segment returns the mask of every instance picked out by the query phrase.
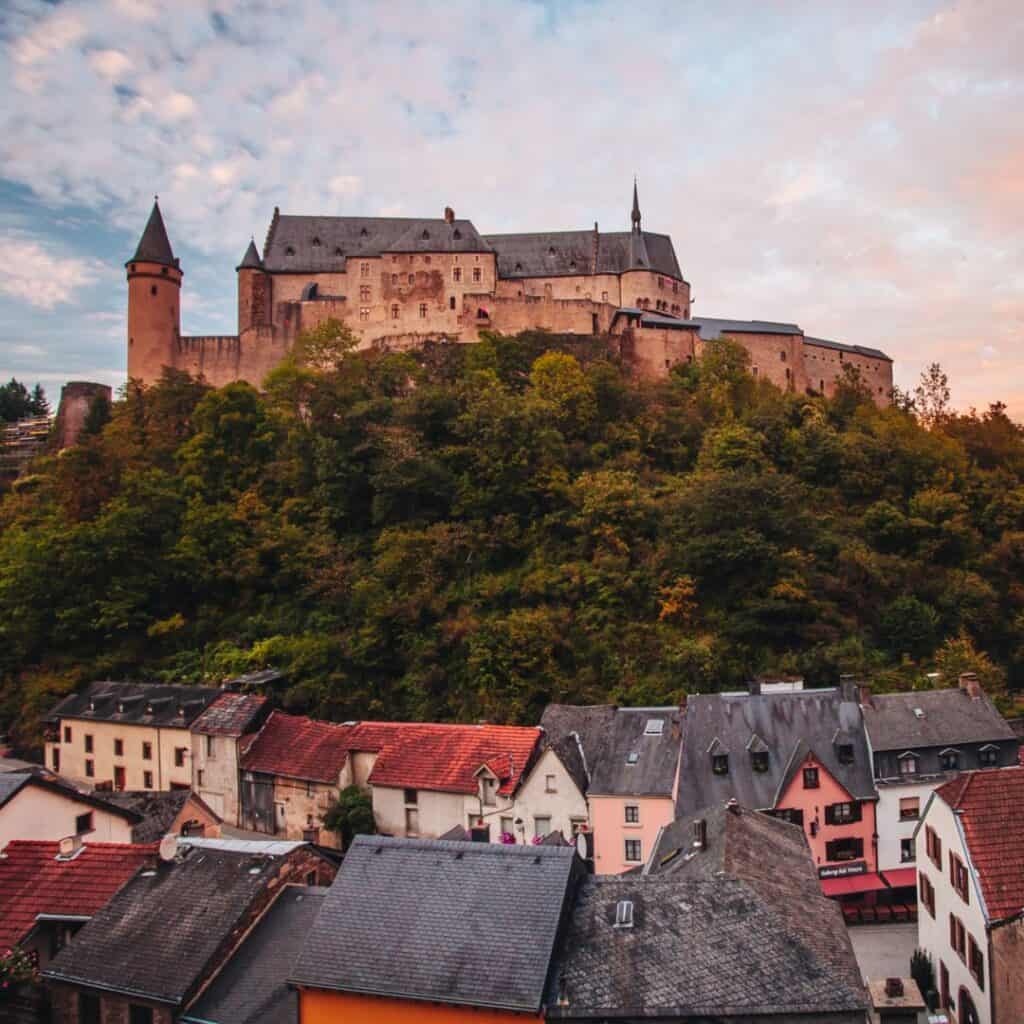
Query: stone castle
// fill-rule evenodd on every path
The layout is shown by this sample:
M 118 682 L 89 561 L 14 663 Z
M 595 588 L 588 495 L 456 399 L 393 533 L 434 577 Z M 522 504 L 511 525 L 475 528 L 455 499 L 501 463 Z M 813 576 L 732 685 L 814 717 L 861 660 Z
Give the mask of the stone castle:
M 629 232 L 591 230 L 485 235 L 447 207 L 442 218 L 334 217 L 283 215 L 275 208 L 261 253 L 252 240 L 237 269 L 238 334 L 227 336 L 186 336 L 180 331 L 180 295 L 183 273 L 172 248 L 156 201 L 133 258 L 128 261 L 128 377 L 153 384 L 166 366 L 202 376 L 215 387 L 243 379 L 257 386 L 288 352 L 299 332 L 332 317 L 346 321 L 366 348 L 407 349 L 429 341 L 474 342 L 484 330 L 511 334 L 530 329 L 581 335 L 610 335 L 637 376 L 663 377 L 674 364 L 699 357 L 704 342 L 723 336 L 739 342 L 750 352 L 752 373 L 791 391 L 832 394 L 846 364 L 855 366 L 879 404 L 889 404 L 892 388 L 892 360 L 879 350 L 806 336 L 797 324 L 692 317 L 690 284 L 683 277 L 670 236 L 643 230 L 635 184 Z

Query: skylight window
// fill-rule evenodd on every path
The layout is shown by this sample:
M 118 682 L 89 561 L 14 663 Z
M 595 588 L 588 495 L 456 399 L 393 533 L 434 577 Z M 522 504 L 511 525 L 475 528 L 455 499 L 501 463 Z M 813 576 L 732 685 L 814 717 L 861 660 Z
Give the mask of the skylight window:
M 645 725 L 644 734 L 654 736 L 663 734 L 664 725 L 664 721 L 660 719 L 648 719 Z
M 627 756 L 626 760 L 626 764 L 630 766 L 637 765 L 639 757 L 638 753 L 634 752 L 630 752 Z
M 634 905 L 632 901 L 627 900 L 617 901 L 614 928 L 632 928 L 634 921 Z

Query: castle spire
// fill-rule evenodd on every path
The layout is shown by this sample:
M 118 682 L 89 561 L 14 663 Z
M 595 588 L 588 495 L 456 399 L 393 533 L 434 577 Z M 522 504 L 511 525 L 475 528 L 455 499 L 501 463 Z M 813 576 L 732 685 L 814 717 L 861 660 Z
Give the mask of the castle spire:
M 631 215 L 632 226 L 634 231 L 639 231 L 641 226 L 641 213 L 639 207 L 637 181 L 636 176 L 634 176 L 633 203 Z
M 129 262 L 149 262 L 171 267 L 177 267 L 177 261 L 174 257 L 157 199 L 155 198 L 152 210 L 135 252 Z
M 242 261 L 236 269 L 262 269 L 263 264 L 253 239 L 251 239 Z

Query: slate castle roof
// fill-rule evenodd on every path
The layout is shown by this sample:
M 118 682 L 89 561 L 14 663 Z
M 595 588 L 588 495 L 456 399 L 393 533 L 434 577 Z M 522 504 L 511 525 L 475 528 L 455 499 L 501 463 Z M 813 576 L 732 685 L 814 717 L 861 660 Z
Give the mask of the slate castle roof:
M 79 692 L 66 697 L 57 704 L 46 717 L 46 721 L 55 723 L 63 719 L 78 719 L 153 726 L 186 728 L 222 693 L 219 689 L 194 686 L 150 683 L 129 683 L 109 681 L 95 681 Z
M 58 842 L 13 840 L 7 844 L 0 859 L 0 950 L 19 943 L 34 929 L 38 915 L 50 915 L 76 919 L 88 918 L 97 913 L 143 864 L 156 856 L 156 847 L 152 845 L 118 844 L 86 844 L 70 859 L 60 859 Z
M 643 796 L 671 796 L 674 789 L 680 749 L 679 713 L 677 708 L 620 708 L 612 706 L 592 706 L 548 705 L 542 717 L 541 724 L 551 744 L 564 745 L 565 738 L 575 734 L 579 739 L 589 778 L 589 792 L 594 795 Z
M 328 890 L 318 887 L 289 885 L 207 989 L 183 1017 L 182 1021 L 197 1024 L 294 1024 L 298 1019 L 298 993 L 286 983 L 303 943 L 311 930 Z
M 519 846 L 358 836 L 350 848 L 292 973 L 290 982 L 300 986 L 405 999 L 497 1008 L 536 1014 L 540 1009 L 563 908 L 571 894 L 578 862 L 571 847 Z
M 964 688 L 872 695 L 861 704 L 863 719 L 873 752 L 917 750 L 929 747 L 946 747 L 958 744 L 987 743 L 1016 739 L 1016 734 L 984 693 L 973 699 Z
M 203 980 L 222 945 L 242 922 L 252 903 L 278 873 L 282 858 L 185 845 L 179 859 L 169 862 L 159 861 L 154 869 L 136 874 L 89 922 L 46 968 L 43 975 L 52 980 L 135 996 L 178 1007 L 189 999 Z
M 149 262 L 177 268 L 179 263 L 174 256 L 158 203 L 155 200 L 151 213 L 137 246 L 135 253 L 128 262 Z
M 954 811 L 980 885 L 987 919 L 990 923 L 1020 915 L 1024 906 L 1024 823 L 1019 810 L 1024 802 L 1024 767 L 1018 766 L 983 771 L 967 772 L 935 790 L 935 797 L 941 799 Z
M 717 809 L 705 814 L 707 845 L 703 851 L 692 851 L 692 817 L 664 829 L 655 857 L 666 862 L 644 874 L 588 877 L 583 884 L 548 985 L 547 1016 L 554 1019 L 682 1018 L 688 1020 L 756 1020 L 774 1015 L 789 1019 L 803 1013 L 813 1020 L 862 1020 L 868 1003 L 839 906 L 822 896 L 801 830 L 752 811 Z M 632 904 L 632 926 L 616 927 L 617 906 L 624 901 Z
M 767 809 L 775 807 L 785 788 L 809 753 L 856 799 L 876 799 L 871 765 L 857 701 L 844 699 L 843 692 L 835 688 L 759 694 L 735 693 L 696 695 L 689 698 L 683 721 L 682 759 L 677 807 L 679 815 L 688 815 L 703 808 L 719 805 L 734 797 L 745 807 Z M 768 751 L 768 769 L 763 772 L 753 771 L 750 753 L 752 745 Z M 712 753 L 728 754 L 728 773 L 719 775 L 712 771 Z M 838 746 L 852 746 L 853 763 L 840 763 Z

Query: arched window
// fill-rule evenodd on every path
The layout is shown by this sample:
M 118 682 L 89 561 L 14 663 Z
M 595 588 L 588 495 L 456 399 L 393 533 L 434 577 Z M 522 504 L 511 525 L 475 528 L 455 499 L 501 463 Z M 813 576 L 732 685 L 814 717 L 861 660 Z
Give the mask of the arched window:
M 304 287 L 301 293 L 301 301 L 310 301 L 316 299 L 318 296 L 318 284 L 315 282 L 309 282 Z
M 780 352 L 780 358 L 781 362 L 785 363 L 787 360 L 787 353 L 783 350 L 781 351 Z
M 392 304 L 391 309 L 391 319 L 395 320 L 399 319 L 399 306 L 396 304 Z

